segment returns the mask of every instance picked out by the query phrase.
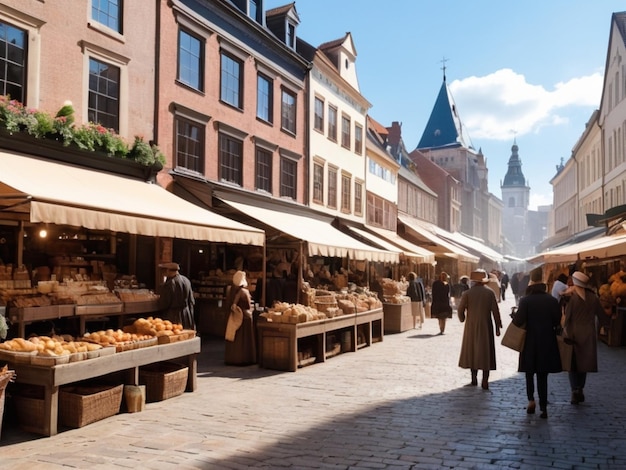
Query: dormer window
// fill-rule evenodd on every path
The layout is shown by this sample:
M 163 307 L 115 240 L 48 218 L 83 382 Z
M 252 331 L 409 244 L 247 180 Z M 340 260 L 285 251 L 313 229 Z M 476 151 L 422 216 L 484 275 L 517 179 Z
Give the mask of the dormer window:
M 263 24 L 263 0 L 233 0 L 233 2 L 242 12 L 246 14 L 255 21 L 260 24 Z
M 295 29 L 296 29 L 294 24 L 288 21 L 287 20 L 286 31 L 286 36 L 285 41 L 287 46 L 292 49 L 295 49 L 295 44 L 296 38 Z

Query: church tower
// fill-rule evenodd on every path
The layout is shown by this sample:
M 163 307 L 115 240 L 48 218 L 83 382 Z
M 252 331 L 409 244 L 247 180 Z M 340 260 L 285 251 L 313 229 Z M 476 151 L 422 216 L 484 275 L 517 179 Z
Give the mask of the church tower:
M 522 170 L 522 164 L 518 152 L 519 148 L 515 140 L 510 152 L 512 152 L 508 162 L 508 169 L 501 187 L 503 206 L 502 222 L 503 224 L 503 234 L 513 248 L 514 251 L 513 255 L 523 258 L 532 254 L 532 243 L 530 235 L 528 220 L 529 216 L 529 201 L 530 189 L 524 176 Z

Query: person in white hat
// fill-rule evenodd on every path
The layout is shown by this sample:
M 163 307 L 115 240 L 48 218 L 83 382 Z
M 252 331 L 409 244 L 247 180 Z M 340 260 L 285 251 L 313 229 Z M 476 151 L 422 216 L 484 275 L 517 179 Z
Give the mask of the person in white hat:
M 572 274 L 573 290 L 565 308 L 564 335 L 573 346 L 572 363 L 564 365 L 564 370 L 569 370 L 568 374 L 571 391 L 571 404 L 578 404 L 585 401 L 584 388 L 588 372 L 597 372 L 597 341 L 596 318 L 602 326 L 609 326 L 610 318 L 605 312 L 596 293 L 589 285 L 590 279 L 584 272 L 576 271 Z
M 247 288 L 248 284 L 245 271 L 237 271 L 233 276 L 232 284 L 227 295 L 226 305 L 229 309 L 225 337 L 226 342 L 225 347 L 225 363 L 231 365 L 239 365 L 241 366 L 255 364 L 257 362 L 256 351 L 256 340 L 252 312 L 252 301 L 250 292 Z
M 490 370 L 496 370 L 496 364 L 494 330 L 494 322 L 496 336 L 500 336 L 502 325 L 497 299 L 493 290 L 486 286 L 489 281 L 488 274 L 483 270 L 475 270 L 470 274 L 471 288 L 463 293 L 457 311 L 459 320 L 465 323 L 459 361 L 459 367 L 471 370 L 471 385 L 476 387 L 478 370 L 482 370 L 482 389 L 489 390 L 488 381 Z
M 195 329 L 194 309 L 195 301 L 190 280 L 186 277 L 180 274 L 180 267 L 178 263 L 173 262 L 169 262 L 158 265 L 164 270 L 166 280 L 159 290 L 159 296 L 158 303 L 159 313 L 165 320 L 169 320 L 174 323 L 181 324 L 186 329 Z

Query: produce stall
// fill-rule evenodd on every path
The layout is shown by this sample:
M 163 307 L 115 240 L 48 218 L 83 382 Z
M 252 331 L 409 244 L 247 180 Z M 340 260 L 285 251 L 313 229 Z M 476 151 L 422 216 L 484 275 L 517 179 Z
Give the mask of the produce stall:
M 140 367 L 173 360 L 186 366 L 187 372 L 186 391 L 194 391 L 196 387 L 197 361 L 196 357 L 201 349 L 201 342 L 193 330 L 183 330 L 181 325 L 150 317 L 146 319 L 138 319 L 124 331 L 107 330 L 90 333 L 78 338 L 36 336 L 28 339 L 16 338 L 0 344 L 0 361 L 5 363 L 16 372 L 16 384 L 43 387 L 43 395 L 39 401 L 40 415 L 31 421 L 42 421 L 30 430 L 49 436 L 56 434 L 58 429 L 60 387 L 65 385 L 79 383 L 89 379 L 100 378 L 116 372 L 121 372 L 123 385 L 137 385 L 141 383 Z
M 296 371 L 298 367 L 324 362 L 329 358 L 344 352 L 354 352 L 361 348 L 383 340 L 384 324 L 382 304 L 375 295 L 367 292 L 347 294 L 311 289 L 303 296 L 313 305 L 291 304 L 277 301 L 272 309 L 261 314 L 257 323 L 257 333 L 259 344 L 259 365 L 264 368 L 288 371 Z

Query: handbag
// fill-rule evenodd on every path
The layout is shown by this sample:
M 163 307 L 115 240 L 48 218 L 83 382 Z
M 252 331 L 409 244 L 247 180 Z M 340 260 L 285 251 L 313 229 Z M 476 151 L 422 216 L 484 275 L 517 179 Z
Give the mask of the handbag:
M 502 338 L 501 343 L 504 346 L 514 350 L 518 352 L 522 351 L 525 343 L 526 331 L 525 327 L 520 327 L 511 322 L 508 326 Z
M 557 339 L 557 343 L 561 360 L 562 371 L 572 371 L 573 347 L 574 343 L 572 339 L 568 337 L 566 328 L 562 327 L 558 333 L 556 337 Z

